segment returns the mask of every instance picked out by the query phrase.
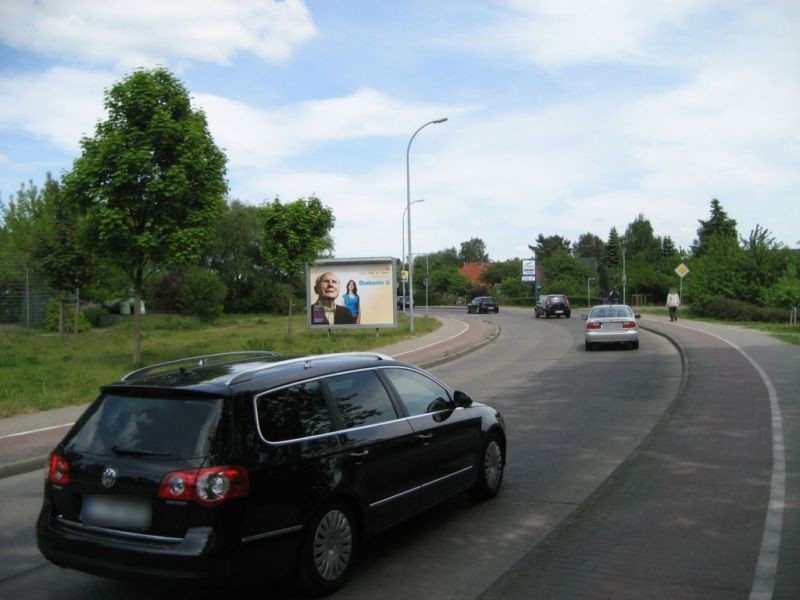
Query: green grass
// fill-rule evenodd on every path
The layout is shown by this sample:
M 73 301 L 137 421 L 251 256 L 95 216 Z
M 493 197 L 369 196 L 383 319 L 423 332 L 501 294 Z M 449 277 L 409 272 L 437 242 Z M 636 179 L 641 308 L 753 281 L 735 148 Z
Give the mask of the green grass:
M 0 332 L 0 418 L 90 402 L 97 394 L 99 386 L 116 380 L 136 367 L 132 362 L 132 343 L 131 320 L 125 319 L 108 328 L 95 329 L 76 335 L 61 335 L 39 331 L 13 330 Z M 146 365 L 188 356 L 246 350 L 272 350 L 287 355 L 352 351 L 376 349 L 410 337 L 408 319 L 405 315 L 399 315 L 399 327 L 394 329 L 341 329 L 309 329 L 306 325 L 306 314 L 295 315 L 292 322 L 292 340 L 287 339 L 287 317 L 268 315 L 226 315 L 211 325 L 189 318 L 167 315 L 149 314 L 143 317 L 142 364 Z M 415 321 L 415 335 L 423 335 L 439 327 L 439 321 L 419 316 Z

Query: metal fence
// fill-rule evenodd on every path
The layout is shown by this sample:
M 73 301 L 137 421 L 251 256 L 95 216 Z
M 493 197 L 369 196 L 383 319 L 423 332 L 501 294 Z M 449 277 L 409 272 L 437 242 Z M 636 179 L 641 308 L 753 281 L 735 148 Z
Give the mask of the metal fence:
M 0 254 L 0 324 L 16 324 L 28 328 L 44 326 L 46 319 L 47 305 L 52 293 L 42 278 L 31 270 L 22 256 L 16 255 Z

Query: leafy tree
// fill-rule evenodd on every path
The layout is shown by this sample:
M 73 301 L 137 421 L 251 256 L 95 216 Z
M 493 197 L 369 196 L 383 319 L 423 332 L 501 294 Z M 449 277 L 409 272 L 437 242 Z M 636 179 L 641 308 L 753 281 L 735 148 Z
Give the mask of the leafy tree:
M 735 220 L 728 217 L 719 200 L 715 198 L 711 202 L 710 218 L 707 221 L 699 220 L 700 226 L 697 231 L 697 238 L 692 246 L 692 252 L 693 256 L 698 257 L 702 256 L 708 252 L 710 239 L 716 237 L 736 241 L 738 237 Z
M 217 274 L 204 268 L 195 266 L 188 269 L 184 276 L 179 289 L 178 305 L 182 314 L 194 316 L 205 322 L 211 322 L 217 319 L 223 313 L 223 304 L 226 293 L 226 287 Z
M 262 243 L 262 255 L 266 263 L 271 267 L 281 280 L 289 286 L 289 306 L 288 335 L 291 340 L 292 333 L 291 324 L 293 290 L 295 278 L 300 276 L 303 266 L 313 261 L 324 253 L 333 249 L 333 244 L 330 232 L 336 222 L 333 213 L 315 196 L 310 196 L 307 200 L 302 198 L 287 204 L 282 204 L 278 198 L 261 208 L 264 231 Z
M 580 235 L 578 241 L 574 244 L 573 252 L 575 256 L 587 258 L 595 258 L 599 263 L 603 255 L 604 243 L 601 238 L 594 234 L 590 233 L 585 233 Z
M 655 262 L 660 255 L 661 247 L 659 242 L 654 235 L 651 223 L 640 213 L 635 220 L 628 225 L 624 236 L 626 251 L 626 257 L 634 257 L 639 254 L 644 255 L 647 260 Z
M 59 184 L 48 173 L 42 194 L 45 206 L 41 219 L 40 235 L 35 251 L 39 269 L 44 275 L 50 286 L 58 292 L 58 332 L 65 333 L 65 306 L 66 296 L 88 282 L 92 272 L 90 256 L 80 245 L 77 234 L 78 222 L 78 215 L 74 207 L 67 202 L 61 193 Z M 74 332 L 78 332 L 77 313 Z
M 217 223 L 214 242 L 209 248 L 203 263 L 218 274 L 228 290 L 224 306 L 227 312 L 239 312 L 268 307 L 260 306 L 254 295 L 256 288 L 261 280 L 266 279 L 271 284 L 275 279 L 267 270 L 262 259 L 261 249 L 264 227 L 262 220 L 262 212 L 258 207 L 245 205 L 237 200 L 226 205 L 225 211 Z
M 213 224 L 222 212 L 227 185 L 225 179 L 225 155 L 215 144 L 208 130 L 204 113 L 191 107 L 189 93 L 180 81 L 165 69 L 138 70 L 106 91 L 104 102 L 109 118 L 97 124 L 94 136 L 81 139 L 82 153 L 64 179 L 64 194 L 86 211 L 86 241 L 97 252 L 112 258 L 127 275 L 134 290 L 133 362 L 139 364 L 141 356 L 141 325 L 140 302 L 145 280 L 165 264 L 189 264 L 197 260 L 213 237 Z
M 516 279 L 521 281 L 522 267 L 522 263 L 521 259 L 516 258 L 503 261 L 490 262 L 480 276 L 480 280 L 489 286 L 493 286 L 512 279 Z
M 461 249 L 459 253 L 459 257 L 463 263 L 484 263 L 489 260 L 484 241 L 479 238 L 473 238 L 461 244 Z
M 536 259 L 539 261 L 546 259 L 559 249 L 567 252 L 571 252 L 571 241 L 558 235 L 554 235 L 545 237 L 543 234 L 539 234 L 537 238 L 535 246 L 529 246 L 535 253 Z

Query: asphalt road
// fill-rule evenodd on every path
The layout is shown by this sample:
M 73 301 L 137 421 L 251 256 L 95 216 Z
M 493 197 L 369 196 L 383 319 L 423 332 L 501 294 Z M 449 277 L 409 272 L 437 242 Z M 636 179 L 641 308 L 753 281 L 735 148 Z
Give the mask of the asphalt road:
M 774 598 L 796 598 L 800 585 L 793 571 L 798 559 L 797 421 L 798 351 L 757 333 L 723 328 L 721 333 L 675 327 L 669 332 L 683 345 L 683 355 L 665 337 L 644 331 L 640 350 L 584 351 L 581 319 L 533 320 L 530 311 L 503 310 L 499 315 L 465 316 L 497 322 L 503 332 L 495 342 L 461 359 L 432 369 L 439 377 L 504 411 L 509 431 L 509 455 L 504 489 L 496 499 L 477 505 L 462 495 L 368 543 L 350 582 L 336 597 L 348 599 L 385 598 L 747 598 L 764 550 L 764 524 L 774 492 L 771 394 L 762 374 L 767 376 L 782 414 L 785 454 L 784 493 L 778 540 L 767 540 L 781 550 L 775 554 Z M 168 598 L 177 592 L 159 585 L 117 582 L 61 569 L 46 562 L 35 549 L 33 523 L 39 508 L 42 472 L 38 471 L 0 480 L 0 596 L 7 598 Z M 261 597 L 289 598 L 292 594 L 279 590 Z M 732 337 L 739 349 L 710 334 Z M 650 326 L 667 330 L 672 325 L 653 320 Z M 766 366 L 761 374 L 749 359 Z M 684 379 L 684 356 L 689 368 Z

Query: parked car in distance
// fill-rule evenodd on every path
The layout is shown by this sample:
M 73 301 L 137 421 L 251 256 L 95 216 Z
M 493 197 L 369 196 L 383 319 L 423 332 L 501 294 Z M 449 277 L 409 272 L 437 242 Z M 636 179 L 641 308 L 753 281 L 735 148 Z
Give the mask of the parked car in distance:
M 467 309 L 468 313 L 488 313 L 490 312 L 499 313 L 499 304 L 495 298 L 491 296 L 479 296 L 472 299 L 467 305 Z
M 641 315 L 635 314 L 629 306 L 621 304 L 599 305 L 592 308 L 588 314 L 581 317 L 585 320 L 585 349 L 588 351 L 599 345 L 614 344 L 622 344 L 634 349 L 639 349 L 639 328 L 637 322 Z
M 362 540 L 464 490 L 481 500 L 496 495 L 502 483 L 506 452 L 505 424 L 499 412 L 449 387 L 421 369 L 377 353 L 351 353 L 285 358 L 269 352 L 242 352 L 193 357 L 140 369 L 105 387 L 52 452 L 48 460 L 42 507 L 37 522 L 37 545 L 44 556 L 57 565 L 106 576 L 160 577 L 183 581 L 212 579 L 240 581 L 258 575 L 280 579 L 293 573 L 299 588 L 310 594 L 330 593 L 342 585 L 352 567 Z
M 396 304 L 398 310 L 405 310 L 411 308 L 412 304 L 410 300 L 409 296 L 396 296 Z
M 564 316 L 569 319 L 571 315 L 571 310 L 569 298 L 563 294 L 549 294 L 540 296 L 535 305 L 535 317 L 545 316 L 545 318 Z

